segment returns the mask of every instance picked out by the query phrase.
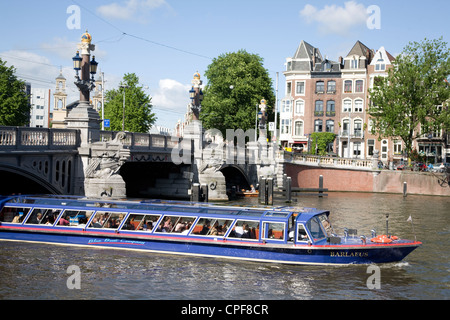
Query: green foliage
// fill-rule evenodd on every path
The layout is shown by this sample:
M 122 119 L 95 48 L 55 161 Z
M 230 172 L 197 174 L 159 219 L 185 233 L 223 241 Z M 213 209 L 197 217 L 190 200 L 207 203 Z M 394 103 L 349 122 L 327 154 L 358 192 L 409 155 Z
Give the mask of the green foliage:
M 394 61 L 394 68 L 390 69 L 388 78 L 377 78 L 377 85 L 370 92 L 371 105 L 368 110 L 374 122 L 372 133 L 376 133 L 383 137 L 401 137 L 405 144 L 405 149 L 410 157 L 413 142 L 419 135 L 441 129 L 450 130 L 450 111 L 448 107 L 440 108 L 450 97 L 450 91 L 448 80 L 450 73 L 450 53 L 447 44 L 441 40 L 425 40 L 421 43 L 413 42 L 406 46 L 401 54 Z
M 256 107 L 264 97 L 267 101 L 269 120 L 273 119 L 273 108 L 275 101 L 275 97 L 273 92 L 272 83 L 267 71 L 263 66 L 263 59 L 257 55 L 248 53 L 243 49 L 237 52 L 224 54 L 214 59 L 205 72 L 208 82 L 205 88 L 200 117 L 205 128 L 210 129 L 214 128 L 220 130 L 225 137 L 226 129 L 241 129 L 245 131 L 249 129 L 255 128 Z
M 25 92 L 25 82 L 18 80 L 15 74 L 15 67 L 6 67 L 6 62 L 3 62 L 0 58 L 0 125 L 9 126 L 23 126 L 29 123 L 30 108 L 29 99 Z
M 139 78 L 133 73 L 129 74 L 125 74 L 120 86 L 127 86 L 127 88 L 120 88 L 107 91 L 105 95 L 105 119 L 110 119 L 111 126 L 111 130 L 116 131 L 122 131 L 123 115 L 123 104 L 124 92 L 125 94 L 125 131 L 135 132 L 148 133 L 152 125 L 156 120 L 155 114 L 152 112 L 151 97 L 144 92 L 143 87 L 139 83 Z
M 311 144 L 313 152 L 315 152 L 315 148 L 317 144 L 317 153 L 320 155 L 326 155 L 327 153 L 327 146 L 335 140 L 336 136 L 336 134 L 329 132 L 315 132 L 311 134 Z

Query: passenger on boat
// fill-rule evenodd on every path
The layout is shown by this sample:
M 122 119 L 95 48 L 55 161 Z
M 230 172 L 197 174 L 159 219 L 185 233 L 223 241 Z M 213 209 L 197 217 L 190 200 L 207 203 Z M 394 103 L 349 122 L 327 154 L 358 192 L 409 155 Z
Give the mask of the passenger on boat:
M 64 217 L 60 217 L 62 218 L 59 220 L 59 225 L 63 225 L 66 226 L 70 224 L 68 220 L 67 221 Z
M 85 217 L 81 218 L 80 217 L 78 227 L 85 227 L 87 223 L 87 218 Z
M 20 218 L 19 214 L 16 214 L 13 219 L 12 222 L 13 223 L 20 223 Z
M 162 232 L 169 232 L 171 231 L 173 227 L 172 222 L 170 218 L 171 217 L 166 217 L 166 221 L 165 219 L 163 226 L 164 231 Z
M 210 221 L 206 221 L 206 223 L 204 224 L 202 229 L 200 233 L 201 235 L 205 235 L 208 234 L 210 227 Z
M 148 231 L 152 231 L 153 227 L 153 225 L 152 221 L 148 220 L 144 226 L 144 229 Z
M 94 218 L 91 224 L 91 227 L 98 228 L 102 228 L 102 224 L 99 223 L 97 218 Z
M 185 228 L 186 224 L 185 226 L 185 223 L 183 223 L 182 218 L 180 218 L 178 223 L 177 224 L 175 228 L 175 232 L 178 233 L 182 232 Z
M 250 230 L 248 224 L 243 224 L 243 232 L 241 236 L 241 238 L 251 238 L 251 235 Z
M 188 234 L 191 226 L 191 224 L 186 224 L 184 228 L 186 229 L 182 230 L 181 234 Z
M 218 222 L 216 221 L 213 226 L 210 230 L 209 236 L 210 235 L 219 235 L 218 226 Z

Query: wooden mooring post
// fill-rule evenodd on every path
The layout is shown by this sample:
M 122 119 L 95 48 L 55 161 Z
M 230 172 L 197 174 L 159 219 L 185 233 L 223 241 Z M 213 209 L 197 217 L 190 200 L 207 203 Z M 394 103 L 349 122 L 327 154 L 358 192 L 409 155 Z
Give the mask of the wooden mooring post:
M 198 183 L 193 183 L 191 189 L 191 201 L 194 202 L 208 202 L 208 186 L 205 184 L 201 185 Z
M 274 190 L 275 183 L 273 178 L 265 178 L 261 177 L 259 184 L 259 203 L 267 205 L 273 205 L 274 200 L 278 200 L 288 202 L 292 202 L 291 191 L 291 185 L 292 181 L 291 177 L 287 177 L 285 176 L 283 180 L 283 190 Z
M 323 187 L 324 185 L 324 179 L 322 175 L 320 175 L 319 178 L 319 188 L 292 188 L 291 192 L 293 192 L 301 196 L 315 196 L 322 197 L 327 196 L 329 195 L 323 192 L 329 191 L 328 190 L 328 189 Z

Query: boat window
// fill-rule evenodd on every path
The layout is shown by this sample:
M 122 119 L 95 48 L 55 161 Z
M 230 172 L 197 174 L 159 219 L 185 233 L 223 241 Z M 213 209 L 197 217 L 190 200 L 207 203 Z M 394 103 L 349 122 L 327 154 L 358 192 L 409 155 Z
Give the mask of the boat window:
M 120 224 L 123 220 L 126 214 L 125 213 L 109 212 L 97 212 L 89 226 L 91 228 L 117 229 L 120 225 Z
M 86 225 L 93 213 L 93 211 L 79 210 L 65 210 L 62 216 L 59 220 L 56 226 L 84 227 L 86 226 Z
M 126 230 L 147 231 L 152 231 L 158 220 L 160 216 L 161 215 L 154 215 L 134 214 L 130 214 L 126 222 L 122 228 L 122 230 Z
M 318 215 L 319 220 L 322 224 L 322 225 L 326 232 L 328 236 L 331 236 L 332 232 L 333 234 L 333 229 L 330 222 L 327 214 L 325 213 Z
M 290 212 L 271 211 L 266 213 L 265 212 L 265 216 L 275 217 L 279 217 L 283 218 L 287 217 L 290 213 Z
M 315 241 L 325 238 L 325 234 L 321 226 L 321 224 L 318 218 L 316 217 L 312 217 L 307 223 L 307 227 L 309 230 L 314 240 Z
M 0 222 L 1 222 L 22 223 L 24 218 L 25 218 L 30 210 L 30 208 L 16 207 L 8 207 L 4 206 L 0 212 Z
M 228 230 L 234 220 L 230 219 L 225 219 L 205 218 L 201 218 L 197 223 L 194 228 L 192 233 L 193 235 L 216 236 L 224 236 Z
M 309 237 L 308 236 L 305 228 L 303 224 L 298 224 L 297 229 L 297 242 L 307 242 L 309 241 Z
M 156 231 L 157 232 L 163 232 L 174 233 L 187 234 L 192 225 L 195 220 L 195 217 L 173 216 L 164 216 Z
M 26 222 L 26 224 L 38 224 L 49 225 L 53 225 L 61 212 L 61 210 L 48 209 L 40 208 L 34 208 L 32 212 L 28 218 Z
M 233 227 L 228 236 L 228 237 L 233 238 L 254 239 L 259 239 L 259 221 L 243 220 L 238 220 Z
M 264 234 L 264 238 L 268 239 L 283 240 L 284 240 L 285 232 L 285 223 L 277 222 L 264 222 L 264 230 L 265 230 Z

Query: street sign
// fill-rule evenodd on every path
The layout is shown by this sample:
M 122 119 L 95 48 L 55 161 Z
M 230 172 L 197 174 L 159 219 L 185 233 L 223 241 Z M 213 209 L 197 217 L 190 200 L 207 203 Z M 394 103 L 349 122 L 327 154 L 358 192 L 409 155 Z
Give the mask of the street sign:
M 275 123 L 273 122 L 269 122 L 269 131 L 274 132 L 275 130 Z
M 110 128 L 110 119 L 104 119 L 104 127 L 106 128 Z

